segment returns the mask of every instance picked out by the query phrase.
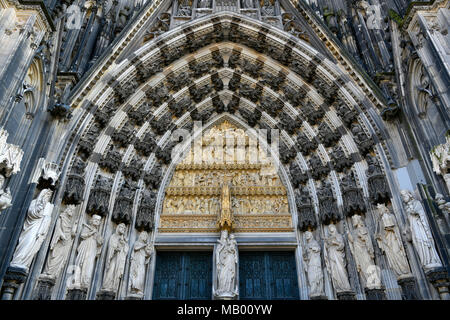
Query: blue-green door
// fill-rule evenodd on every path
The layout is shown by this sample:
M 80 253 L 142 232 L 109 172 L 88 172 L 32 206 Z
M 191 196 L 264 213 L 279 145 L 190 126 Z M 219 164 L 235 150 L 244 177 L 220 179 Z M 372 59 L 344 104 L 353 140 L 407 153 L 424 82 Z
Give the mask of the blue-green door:
M 239 281 L 240 299 L 265 299 L 269 300 L 276 299 L 290 300 L 299 299 L 299 294 L 296 267 L 294 252 L 240 252 L 239 257 Z
M 212 252 L 157 252 L 156 265 L 153 294 L 153 299 L 184 299 L 188 300 L 193 299 L 211 299 L 212 289 Z

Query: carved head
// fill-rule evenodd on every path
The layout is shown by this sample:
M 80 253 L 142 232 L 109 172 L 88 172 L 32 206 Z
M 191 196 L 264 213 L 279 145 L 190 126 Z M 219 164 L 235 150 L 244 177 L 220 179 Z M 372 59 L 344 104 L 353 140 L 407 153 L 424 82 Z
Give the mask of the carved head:
M 308 242 L 313 238 L 313 234 L 309 231 L 306 231 L 305 234 L 305 238 Z
M 93 215 L 91 219 L 91 225 L 95 226 L 99 226 L 101 221 L 101 216 L 97 215 Z
M 127 226 L 123 223 L 121 223 L 117 226 L 116 231 L 117 233 L 121 235 L 125 233 L 126 227 Z
M 50 202 L 53 191 L 50 189 L 43 189 L 39 195 L 39 200 L 44 203 Z
M 414 199 L 414 198 L 411 191 L 407 190 L 403 190 L 402 189 L 401 194 L 402 199 L 405 204 L 409 202 L 413 199 Z
M 330 234 L 331 235 L 333 235 L 333 237 L 336 233 L 337 232 L 336 227 L 334 224 L 330 224 L 328 227 Z
M 228 231 L 226 230 L 222 230 L 221 233 L 221 240 L 226 240 L 228 237 Z
M 65 210 L 66 215 L 70 217 L 72 216 L 75 211 L 76 206 L 74 205 L 68 205 L 66 209 Z
M 352 218 L 352 223 L 354 227 L 359 226 L 363 226 L 363 222 L 361 216 L 357 215 L 353 215 Z
M 146 231 L 142 231 L 139 235 L 139 236 L 138 240 L 142 242 L 146 242 L 148 238 L 148 233 Z

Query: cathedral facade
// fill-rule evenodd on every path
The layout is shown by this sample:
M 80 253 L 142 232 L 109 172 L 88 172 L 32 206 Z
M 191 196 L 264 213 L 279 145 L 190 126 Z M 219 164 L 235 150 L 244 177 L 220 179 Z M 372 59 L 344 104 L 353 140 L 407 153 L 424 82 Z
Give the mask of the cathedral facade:
M 168 299 L 243 300 L 250 299 L 323 300 L 450 300 L 450 68 L 449 1 L 371 0 L 0 0 L 0 299 L 5 300 L 130 300 Z

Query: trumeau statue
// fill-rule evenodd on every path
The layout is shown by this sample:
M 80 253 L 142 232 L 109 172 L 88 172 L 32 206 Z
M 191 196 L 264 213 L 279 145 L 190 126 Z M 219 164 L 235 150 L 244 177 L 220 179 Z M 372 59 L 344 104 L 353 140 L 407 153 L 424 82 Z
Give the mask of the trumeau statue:
M 222 230 L 221 237 L 218 241 L 215 256 L 216 254 L 217 282 L 217 286 L 214 295 L 217 297 L 231 298 L 237 296 L 238 292 L 236 280 L 237 262 L 237 254 L 238 256 L 237 244 L 233 235 L 228 236 L 228 230 Z
M 308 280 L 310 293 L 310 297 L 324 296 L 324 287 L 322 267 L 321 262 L 321 258 L 320 254 L 321 250 L 320 246 L 310 231 L 305 231 L 305 237 L 306 241 L 304 259 L 306 263 L 306 269 Z
M 339 234 L 334 224 L 330 224 L 328 228 L 329 234 L 325 241 L 325 247 L 326 249 L 324 253 L 325 260 L 328 272 L 331 274 L 333 285 L 336 292 L 340 292 L 351 291 L 346 268 L 345 253 L 345 246 L 342 235 Z
M 81 241 L 77 249 L 77 256 L 75 261 L 76 271 L 72 288 L 87 288 L 89 287 L 96 258 L 100 253 L 101 246 L 103 243 L 103 239 L 99 232 L 99 228 L 101 221 L 101 216 L 97 215 L 93 215 L 89 224 L 84 224 L 80 237 Z
M 59 274 L 67 259 L 76 229 L 76 224 L 73 224 L 73 217 L 76 207 L 75 205 L 69 205 L 61 214 L 57 221 L 55 232 L 51 241 L 49 254 L 46 266 L 43 273 L 52 278 L 56 278 Z
M 416 200 L 411 192 L 407 190 L 402 190 L 401 194 L 405 207 L 405 209 L 408 215 L 409 225 L 408 234 L 410 231 L 412 242 L 420 259 L 421 263 L 425 269 L 430 269 L 442 266 L 442 264 L 435 247 L 434 241 L 428 223 L 423 206 L 420 201 Z
M 146 266 L 150 262 L 151 256 L 154 250 L 151 245 L 148 241 L 149 237 L 148 233 L 146 231 L 142 231 L 139 235 L 138 240 L 134 243 L 133 251 L 131 257 L 129 288 L 131 293 L 139 295 L 143 294 L 145 283 Z
M 384 204 L 378 204 L 377 207 L 380 215 L 379 226 L 379 231 L 376 236 L 377 242 L 380 248 L 386 255 L 389 265 L 398 277 L 409 275 L 411 272 L 406 255 L 400 236 L 399 230 L 396 223 L 395 217 Z
M 105 270 L 102 289 L 110 291 L 115 292 L 118 288 L 124 272 L 126 258 L 129 247 L 127 243 L 127 239 L 125 238 L 126 226 L 123 222 L 117 226 L 116 231 L 111 237 L 109 241 L 107 255 L 105 265 Z
M 351 217 L 354 229 L 353 233 L 349 231 L 348 237 L 350 248 L 355 260 L 357 267 L 357 269 L 360 274 L 364 284 L 368 289 L 381 288 L 381 280 L 378 267 L 374 264 L 374 251 L 368 231 L 364 224 L 362 217 L 358 215 L 355 215 Z
M 33 259 L 40 248 L 47 234 L 50 224 L 52 211 L 54 206 L 50 202 L 52 194 L 52 190 L 48 189 L 43 189 L 39 194 L 37 198 L 31 202 L 25 222 L 12 260 L 10 266 L 25 268 L 28 271 Z

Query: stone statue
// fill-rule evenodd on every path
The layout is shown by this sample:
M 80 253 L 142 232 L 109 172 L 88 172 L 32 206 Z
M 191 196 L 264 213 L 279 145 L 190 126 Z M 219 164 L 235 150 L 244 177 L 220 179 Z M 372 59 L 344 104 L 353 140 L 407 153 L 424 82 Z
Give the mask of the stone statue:
M 409 225 L 408 233 L 410 233 L 414 247 L 419 257 L 422 264 L 425 269 L 430 269 L 443 266 L 442 264 L 435 247 L 434 241 L 426 218 L 424 209 L 420 201 L 416 200 L 411 192 L 407 190 L 402 190 L 401 194 L 405 207 L 405 209 L 408 215 Z
M 345 252 L 345 246 L 342 235 L 337 232 L 335 225 L 331 224 L 328 226 L 329 234 L 325 241 L 325 249 L 324 256 L 328 272 L 330 273 L 335 291 L 339 292 L 352 291 L 350 286 L 346 269 Z
M 89 287 L 96 258 L 100 253 L 100 248 L 103 243 L 103 239 L 99 232 L 99 226 L 101 222 L 101 216 L 97 215 L 93 215 L 89 224 L 84 224 L 80 237 L 81 241 L 77 249 L 77 256 L 75 261 L 76 271 L 73 284 L 72 285 L 73 288 L 87 288 Z
M 324 286 L 322 269 L 320 252 L 321 252 L 320 244 L 314 239 L 313 234 L 309 231 L 305 231 L 305 237 L 306 241 L 304 259 L 306 263 L 306 271 L 307 273 L 310 292 L 310 297 L 318 297 L 324 295 Z
M 102 289 L 108 291 L 114 292 L 118 289 L 121 278 L 122 279 L 124 271 L 126 257 L 129 248 L 126 237 L 125 239 L 126 226 L 124 223 L 120 223 L 117 227 L 115 232 L 110 238 L 108 246 L 108 250 L 105 265 L 105 272 L 104 276 Z
M 360 274 L 364 284 L 368 289 L 381 288 L 381 279 L 378 270 L 380 269 L 375 265 L 374 258 L 374 251 L 368 231 L 360 215 L 355 215 L 351 217 L 354 228 L 353 233 L 349 232 L 348 237 L 350 248 L 355 260 L 357 267 L 357 269 Z
M 446 183 L 448 189 L 450 192 L 450 136 L 448 133 L 446 136 L 446 143 L 435 146 L 430 152 L 430 156 L 432 161 L 433 166 L 433 170 L 436 174 L 441 175 Z
M 377 242 L 380 248 L 386 255 L 389 265 L 398 277 L 402 276 L 409 275 L 411 272 L 406 255 L 400 236 L 399 230 L 396 223 L 395 217 L 384 204 L 378 204 L 377 208 L 380 214 L 379 231 L 376 235 Z
M 228 236 L 228 230 L 222 230 L 221 237 L 218 241 L 215 256 L 216 254 L 217 282 L 217 286 L 214 295 L 218 297 L 234 297 L 238 295 L 236 282 L 237 260 L 237 244 L 233 235 Z
M 56 224 L 56 228 L 50 245 L 50 250 L 46 266 L 44 270 L 44 274 L 49 277 L 54 279 L 58 276 L 67 259 L 76 229 L 76 224 L 73 224 L 73 216 L 76 206 L 74 205 L 69 205 L 61 214 Z
M 153 250 L 150 243 L 148 243 L 149 236 L 146 231 L 142 231 L 139 235 L 138 239 L 135 243 L 131 257 L 130 276 L 129 289 L 133 294 L 142 295 L 144 290 L 145 282 L 146 266 L 150 261 Z
M 5 177 L 9 177 L 13 174 L 17 174 L 20 170 L 20 166 L 23 156 L 23 152 L 20 147 L 16 145 L 10 144 L 6 142 L 9 135 L 6 129 L 0 128 L 0 172 L 4 174 Z
M 4 210 L 8 208 L 12 205 L 12 196 L 10 190 L 10 188 L 7 188 L 6 191 L 3 189 L 5 178 L 1 173 L 0 176 L 0 211 Z
M 52 211 L 54 206 L 50 202 L 53 191 L 49 189 L 43 189 L 39 194 L 37 198 L 31 202 L 26 219 L 24 223 L 21 235 L 12 260 L 10 265 L 16 267 L 24 268 L 28 271 L 33 259 L 39 250 L 47 234 L 50 224 Z

